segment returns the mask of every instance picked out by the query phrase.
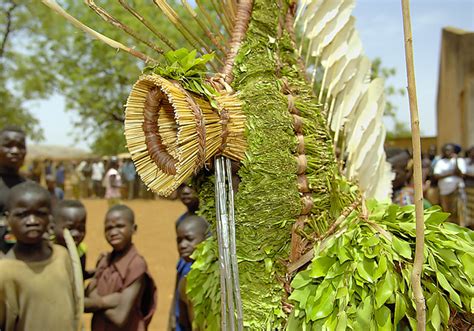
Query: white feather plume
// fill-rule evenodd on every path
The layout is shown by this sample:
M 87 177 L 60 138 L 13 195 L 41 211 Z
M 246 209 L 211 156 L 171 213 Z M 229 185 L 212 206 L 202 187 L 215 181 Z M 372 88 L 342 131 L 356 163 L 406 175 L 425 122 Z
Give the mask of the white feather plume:
M 317 68 L 322 67 L 324 72 L 319 93 L 319 100 L 327 111 L 328 123 L 334 135 L 336 146 L 343 147 L 341 154 L 347 158 L 344 171 L 351 180 L 357 181 L 366 196 L 384 200 L 390 196 L 392 175 L 383 148 L 386 133 L 383 123 L 383 112 L 385 107 L 384 84 L 381 78 L 370 81 L 371 62 L 364 54 L 361 40 L 355 28 L 355 19 L 351 15 L 354 5 L 354 0 L 305 0 L 297 13 L 296 23 L 301 25 L 302 34 L 301 43 L 309 45 L 305 53 L 307 68 L 309 63 L 314 64 L 313 75 Z

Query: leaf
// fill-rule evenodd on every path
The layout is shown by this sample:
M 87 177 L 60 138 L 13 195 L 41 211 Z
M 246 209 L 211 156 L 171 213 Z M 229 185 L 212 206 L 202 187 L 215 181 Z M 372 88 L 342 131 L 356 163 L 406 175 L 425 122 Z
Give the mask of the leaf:
M 436 330 L 440 329 L 441 321 L 441 317 L 439 307 L 437 304 L 433 309 L 431 316 L 431 323 L 435 329 Z
M 302 287 L 310 283 L 311 283 L 312 279 L 310 276 L 310 270 L 305 270 L 301 272 L 300 272 L 296 275 L 291 283 L 291 286 L 295 289 L 301 288 Z
M 460 258 L 463 265 L 464 271 L 469 278 L 470 283 L 474 283 L 474 256 L 468 253 L 464 253 Z
M 338 252 L 337 257 L 339 260 L 341 264 L 342 264 L 347 261 L 351 259 L 350 253 L 349 252 L 345 247 L 341 247 Z
M 341 311 L 338 315 L 338 323 L 337 321 L 336 331 L 343 331 L 347 330 L 347 315 L 345 311 Z
M 393 236 L 392 240 L 392 244 L 395 251 L 400 255 L 408 259 L 411 259 L 412 255 L 412 251 L 410 246 L 409 243 L 396 237 L 397 236 Z
M 449 266 L 455 266 L 459 265 L 459 261 L 456 255 L 453 251 L 453 250 L 441 248 L 440 248 L 438 249 L 437 249 L 436 253 L 440 255 L 444 263 Z M 474 263 L 474 258 L 472 262 Z
M 431 268 L 436 272 L 438 271 L 438 268 L 435 260 L 432 254 L 428 254 L 428 262 Z
M 382 306 L 382 307 L 376 310 L 375 313 L 375 320 L 377 324 L 377 330 L 383 331 L 384 330 L 390 330 L 392 329 L 391 318 L 391 312 L 389 308 L 385 306 Z
M 370 330 L 370 322 L 372 318 L 371 319 L 372 316 L 373 308 L 370 296 L 368 296 L 363 300 L 365 301 L 361 302 L 357 310 L 356 317 L 357 324 L 359 325 L 359 330 Z
M 387 259 L 385 255 L 382 255 L 379 260 L 378 266 L 375 271 L 374 275 L 374 279 L 376 280 L 380 278 L 387 270 Z
M 399 321 L 403 318 L 406 312 L 406 305 L 404 297 L 399 293 L 397 292 L 395 296 L 395 304 L 394 321 L 394 325 L 397 325 Z
M 459 296 L 451 286 L 445 277 L 441 272 L 436 272 L 436 274 L 438 281 L 442 288 L 448 291 L 451 300 L 456 303 L 459 307 L 463 307 Z
M 364 258 L 363 261 L 358 263 L 356 268 L 358 273 L 362 278 L 371 283 L 374 281 L 375 269 L 375 261 Z
M 294 290 L 291 294 L 288 299 L 294 301 L 298 302 L 298 306 L 302 308 L 300 309 L 304 309 L 305 308 L 308 297 L 311 292 L 311 291 L 308 287 L 304 287 L 306 288 Z
M 375 301 L 376 303 L 375 308 L 380 308 L 390 297 L 393 293 L 394 289 L 394 285 L 392 281 L 392 276 L 391 278 L 387 272 L 385 279 L 379 282 L 376 287 L 375 297 Z
M 334 308 L 334 302 L 336 293 L 331 285 L 330 287 L 326 289 L 322 295 L 317 303 L 312 308 L 309 316 L 311 321 L 315 321 L 322 318 L 326 317 L 330 315 Z
M 329 269 L 336 261 L 335 259 L 325 256 L 319 256 L 314 259 L 311 265 L 311 269 L 310 276 L 314 278 L 317 278 L 322 277 L 326 275 Z
M 443 294 L 441 294 L 440 293 L 438 302 L 440 313 L 440 314 L 443 324 L 447 325 L 450 317 L 450 310 L 449 305 Z

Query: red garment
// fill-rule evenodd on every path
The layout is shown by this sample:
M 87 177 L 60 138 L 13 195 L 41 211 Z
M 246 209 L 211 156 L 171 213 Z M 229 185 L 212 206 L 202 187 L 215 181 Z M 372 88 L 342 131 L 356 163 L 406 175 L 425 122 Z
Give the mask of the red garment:
M 156 288 L 152 278 L 148 271 L 147 265 L 143 257 L 139 255 L 133 244 L 126 254 L 117 261 L 111 263 L 111 253 L 107 254 L 99 260 L 96 273 L 93 280 L 96 281 L 98 294 L 102 296 L 117 292 L 121 292 L 145 274 L 145 284 L 137 298 L 136 302 L 133 306 L 129 316 L 128 321 L 124 327 L 120 328 L 107 319 L 107 317 L 101 312 L 94 313 L 92 321 L 92 331 L 146 331 L 156 308 L 157 297 L 156 294 Z

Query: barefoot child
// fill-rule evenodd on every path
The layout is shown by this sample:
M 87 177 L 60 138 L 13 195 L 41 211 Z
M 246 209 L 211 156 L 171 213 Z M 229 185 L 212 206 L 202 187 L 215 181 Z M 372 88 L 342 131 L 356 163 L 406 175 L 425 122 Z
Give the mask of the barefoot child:
M 112 246 L 113 251 L 105 255 L 98 261 L 96 273 L 86 292 L 85 307 L 86 312 L 93 312 L 91 331 L 120 331 L 145 331 L 150 322 L 156 307 L 156 289 L 149 273 L 144 258 L 140 256 L 132 242 L 132 237 L 137 228 L 134 219 L 134 213 L 130 208 L 124 205 L 115 205 L 107 212 L 105 220 L 105 235 L 107 242 Z
M 190 215 L 183 219 L 176 225 L 178 252 L 179 250 L 180 258 L 177 265 L 177 272 L 176 289 L 174 299 L 174 309 L 175 325 L 169 328 L 178 331 L 183 331 L 192 330 L 192 322 L 190 308 L 186 298 L 185 291 L 186 286 L 185 277 L 191 269 L 192 261 L 191 256 L 197 245 L 206 239 L 209 234 L 209 223 L 204 219 L 196 215 Z
M 79 200 L 64 200 L 58 202 L 54 209 L 54 223 L 55 242 L 61 246 L 66 247 L 65 240 L 63 236 L 63 232 L 66 227 L 69 230 L 76 245 L 81 263 L 82 271 L 84 280 L 92 277 L 94 273 L 86 270 L 86 259 L 87 247 L 83 242 L 86 232 L 86 221 L 87 213 L 84 205 Z
M 34 182 L 25 182 L 11 189 L 6 206 L 8 223 L 17 240 L 14 246 L 0 262 L 0 330 L 7 331 L 36 330 L 77 330 L 77 323 L 73 282 L 72 265 L 66 249 L 57 245 L 51 245 L 43 236 L 47 230 L 51 214 L 51 198 L 49 192 Z

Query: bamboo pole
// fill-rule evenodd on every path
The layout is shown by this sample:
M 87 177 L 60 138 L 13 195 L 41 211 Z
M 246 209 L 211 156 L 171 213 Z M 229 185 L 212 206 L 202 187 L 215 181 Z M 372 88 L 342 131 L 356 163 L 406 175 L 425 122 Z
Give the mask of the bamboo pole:
M 414 68 L 413 47 L 409 0 L 402 0 L 403 25 L 404 29 L 405 49 L 406 65 L 407 69 L 408 91 L 410 108 L 414 171 L 415 206 L 416 220 L 416 244 L 414 264 L 411 279 L 416 307 L 417 323 L 417 331 L 424 331 L 426 323 L 425 301 L 421 284 L 421 276 L 424 257 L 424 229 L 423 198 L 421 164 L 421 150 L 419 121 Z

